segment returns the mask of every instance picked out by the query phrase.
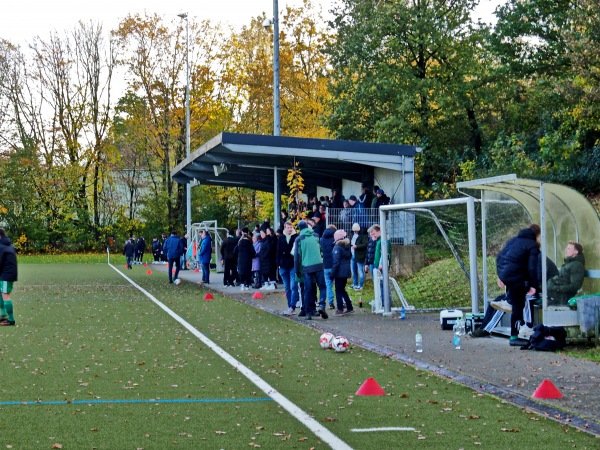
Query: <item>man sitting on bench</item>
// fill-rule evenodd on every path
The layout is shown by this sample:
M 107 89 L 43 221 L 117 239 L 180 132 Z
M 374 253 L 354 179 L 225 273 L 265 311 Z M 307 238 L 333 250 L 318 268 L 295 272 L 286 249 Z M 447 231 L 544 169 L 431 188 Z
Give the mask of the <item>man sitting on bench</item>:
M 565 257 L 564 262 L 557 275 L 549 279 L 547 285 L 547 297 L 548 305 L 555 306 L 567 306 L 568 300 L 576 295 L 583 283 L 585 275 L 585 260 L 583 252 L 583 247 L 578 242 L 569 242 L 565 249 L 564 253 Z

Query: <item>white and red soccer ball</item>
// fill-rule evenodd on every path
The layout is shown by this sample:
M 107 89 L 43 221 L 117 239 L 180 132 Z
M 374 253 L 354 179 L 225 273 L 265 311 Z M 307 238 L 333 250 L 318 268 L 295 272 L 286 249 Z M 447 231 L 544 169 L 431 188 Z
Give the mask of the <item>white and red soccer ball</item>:
M 174 284 L 176 285 L 180 285 L 181 283 L 181 279 L 178 278 L 174 280 Z
M 331 346 L 335 351 L 340 353 L 345 352 L 349 349 L 349 342 L 347 338 L 343 336 L 336 336 L 332 341 Z
M 319 342 L 320 346 L 324 349 L 328 349 L 332 348 L 331 345 L 334 338 L 333 334 L 329 332 L 324 332 L 320 337 Z

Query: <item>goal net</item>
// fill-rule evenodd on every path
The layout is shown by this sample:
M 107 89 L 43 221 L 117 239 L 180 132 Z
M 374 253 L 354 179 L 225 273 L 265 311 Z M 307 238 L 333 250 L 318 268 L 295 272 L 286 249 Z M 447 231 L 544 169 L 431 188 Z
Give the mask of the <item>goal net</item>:
M 416 203 L 408 205 L 391 205 L 381 208 L 381 222 L 392 247 L 392 253 L 387 273 L 384 266 L 383 280 L 388 279 L 389 283 L 383 283 L 383 289 L 375 289 L 376 297 L 371 307 L 374 312 L 390 313 L 401 308 L 413 307 L 420 310 L 471 307 L 474 313 L 483 309 L 483 299 L 492 299 L 502 293 L 496 282 L 495 256 L 502 247 L 505 241 L 530 224 L 531 220 L 525 209 L 516 201 L 502 194 L 488 196 L 485 206 L 472 197 Z M 406 227 L 406 223 L 413 223 L 416 231 L 414 240 L 407 242 L 397 238 Z M 389 301 L 385 295 L 387 286 L 389 291 Z

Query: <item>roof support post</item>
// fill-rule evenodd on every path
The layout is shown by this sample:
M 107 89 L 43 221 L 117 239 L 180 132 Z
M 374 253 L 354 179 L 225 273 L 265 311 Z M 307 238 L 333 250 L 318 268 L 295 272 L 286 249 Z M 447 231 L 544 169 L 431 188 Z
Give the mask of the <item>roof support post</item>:
M 281 219 L 280 211 L 281 209 L 281 193 L 279 179 L 279 172 L 277 167 L 274 167 L 274 210 L 273 215 L 274 213 L 274 218 L 273 222 L 275 231 L 279 229 L 279 223 Z

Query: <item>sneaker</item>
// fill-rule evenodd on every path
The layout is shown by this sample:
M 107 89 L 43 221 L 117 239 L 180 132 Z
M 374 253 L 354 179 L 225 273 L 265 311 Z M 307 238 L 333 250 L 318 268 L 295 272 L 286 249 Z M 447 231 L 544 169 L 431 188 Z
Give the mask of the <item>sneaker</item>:
M 298 317 L 304 317 L 306 316 L 306 312 L 305 311 L 301 311 L 298 315 Z
M 0 322 L 3 322 L 8 320 L 8 316 L 0 316 Z
M 354 287 L 353 288 L 353 289 L 359 291 L 363 290 L 363 287 L 361 286 L 356 286 Z
M 270 284 L 268 285 L 263 289 L 268 290 L 275 290 L 276 288 L 274 284 Z
M 291 316 L 292 315 L 292 311 L 291 308 L 288 307 L 283 313 L 283 315 L 287 316 Z
M 335 311 L 334 316 L 342 316 L 344 315 L 344 311 L 342 310 L 336 310 L 336 313 Z
M 477 338 L 485 337 L 489 337 L 490 335 L 490 333 L 483 329 L 474 329 L 476 330 L 472 331 L 471 336 Z
M 354 313 L 354 309 L 348 309 L 345 314 L 352 314 Z
M 529 340 L 522 339 L 517 336 L 511 336 L 509 340 L 509 345 L 512 346 L 516 346 L 520 347 L 529 344 Z
M 290 309 L 291 312 L 290 315 L 294 315 L 296 314 L 295 309 L 291 308 Z
M 335 309 L 335 307 L 333 303 L 329 303 L 329 307 L 331 310 Z
M 323 319 L 328 319 L 328 315 L 326 311 L 324 309 L 320 309 L 319 308 L 318 313 L 322 318 Z
M 15 326 L 15 321 L 5 320 L 0 322 L 0 326 Z
M 534 330 L 525 324 L 519 328 L 519 331 L 518 338 L 523 339 L 529 340 L 534 331 Z
M 305 316 L 305 320 L 312 320 L 312 315 L 310 314 L 306 314 Z
M 512 313 L 512 306 L 509 302 L 505 300 L 500 300 L 502 301 L 494 301 L 490 302 L 490 306 L 494 309 L 502 311 L 508 313 Z

